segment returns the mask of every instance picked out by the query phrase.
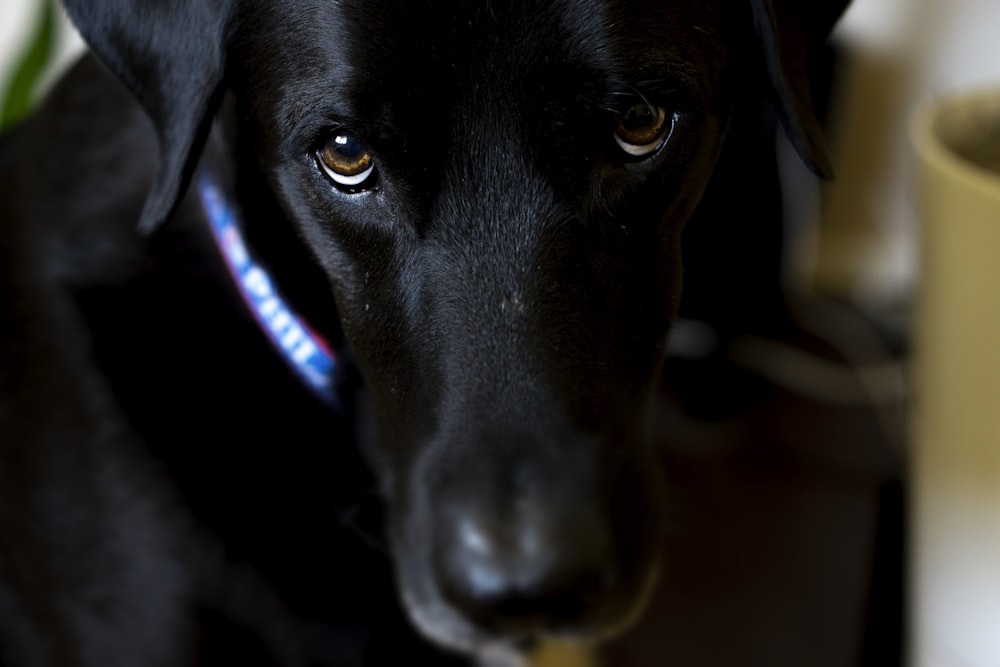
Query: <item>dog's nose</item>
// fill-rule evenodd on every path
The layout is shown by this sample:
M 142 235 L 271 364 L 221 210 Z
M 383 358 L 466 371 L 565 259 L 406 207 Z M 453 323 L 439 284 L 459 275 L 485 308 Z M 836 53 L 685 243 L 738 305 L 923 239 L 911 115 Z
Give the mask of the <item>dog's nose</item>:
M 470 621 L 487 631 L 497 633 L 516 633 L 529 630 L 573 631 L 600 625 L 606 593 L 616 588 L 619 578 L 609 529 L 596 510 L 567 506 L 561 509 L 530 504 L 505 515 L 480 511 L 463 511 L 438 524 L 436 546 L 436 574 L 444 598 Z

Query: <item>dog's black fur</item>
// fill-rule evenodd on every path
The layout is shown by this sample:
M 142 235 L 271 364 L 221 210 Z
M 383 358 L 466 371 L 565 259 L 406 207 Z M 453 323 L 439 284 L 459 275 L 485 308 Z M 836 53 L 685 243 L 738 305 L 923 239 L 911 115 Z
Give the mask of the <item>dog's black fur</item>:
M 500 648 L 522 648 L 546 634 L 600 638 L 626 625 L 648 593 L 660 540 L 663 491 L 645 426 L 680 289 L 679 235 L 705 188 L 740 100 L 767 87 L 792 142 L 819 173 L 830 171 L 810 104 L 805 64 L 847 3 L 843 0 L 497 0 L 453 4 L 428 0 L 99 0 L 66 0 L 67 9 L 94 51 L 66 76 L 37 114 L 0 142 L 0 271 L 0 665 L 357 664 L 442 663 Z M 339 378 L 342 410 L 332 411 L 301 386 L 273 351 L 236 294 L 188 186 L 196 169 L 213 175 L 243 212 L 246 234 L 295 305 L 350 358 Z M 378 174 L 362 188 L 336 188 L 318 163 L 317 150 L 337 131 L 364 139 Z M 621 116 L 646 103 L 677 115 L 672 135 L 645 159 L 628 159 L 612 138 Z

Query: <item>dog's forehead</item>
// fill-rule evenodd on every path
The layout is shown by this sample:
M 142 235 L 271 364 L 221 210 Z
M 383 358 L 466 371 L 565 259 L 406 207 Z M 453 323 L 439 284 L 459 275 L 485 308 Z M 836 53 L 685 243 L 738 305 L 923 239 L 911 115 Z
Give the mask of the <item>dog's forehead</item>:
M 253 66 L 253 75 L 278 99 L 272 100 L 287 110 L 299 106 L 292 97 L 337 90 L 345 101 L 423 97 L 429 105 L 454 95 L 457 90 L 477 92 L 482 102 L 491 94 L 509 96 L 519 92 L 532 94 L 532 80 L 558 81 L 562 75 L 585 70 L 593 77 L 629 84 L 668 73 L 680 83 L 690 83 L 691 93 L 710 95 L 710 83 L 719 77 L 726 64 L 727 8 L 734 4 L 725 0 L 477 0 L 469 3 L 450 0 L 284 0 L 271 6 L 268 19 L 251 25 L 248 40 L 263 66 Z M 572 76 L 565 77 L 568 86 L 576 83 Z M 266 82 L 268 71 L 279 73 Z
M 558 45 L 563 55 L 579 58 L 608 56 L 609 52 L 626 45 L 634 52 L 643 41 L 680 54 L 710 40 L 719 27 L 723 4 L 722 0 L 477 0 L 469 3 L 450 0 L 339 0 L 321 6 L 321 11 L 342 40 L 353 49 L 371 46 L 386 52 L 402 51 L 411 56 L 419 54 L 443 56 L 450 54 L 456 61 L 487 52 L 508 53 L 512 48 L 522 55 L 537 55 Z

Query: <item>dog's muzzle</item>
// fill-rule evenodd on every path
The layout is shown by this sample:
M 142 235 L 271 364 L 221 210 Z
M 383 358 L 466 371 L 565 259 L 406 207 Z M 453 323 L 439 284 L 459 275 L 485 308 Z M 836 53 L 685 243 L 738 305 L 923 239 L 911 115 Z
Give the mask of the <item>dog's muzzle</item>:
M 655 579 L 662 512 L 657 478 L 640 459 L 605 457 L 598 446 L 581 447 L 573 454 L 541 456 L 528 447 L 506 462 L 476 451 L 470 456 L 431 457 L 448 470 L 418 467 L 418 474 L 429 484 L 415 484 L 396 547 L 403 589 L 411 617 L 426 635 L 442 644 L 467 652 L 480 652 L 491 645 L 527 646 L 543 638 L 601 641 L 629 624 L 641 609 Z

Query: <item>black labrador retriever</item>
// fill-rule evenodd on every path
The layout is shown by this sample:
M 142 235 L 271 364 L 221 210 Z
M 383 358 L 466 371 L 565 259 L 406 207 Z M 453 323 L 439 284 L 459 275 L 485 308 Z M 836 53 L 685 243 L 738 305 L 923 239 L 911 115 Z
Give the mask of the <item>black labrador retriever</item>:
M 652 589 L 661 541 L 663 490 L 647 425 L 681 287 L 680 231 L 698 203 L 742 98 L 768 88 L 781 122 L 803 158 L 821 175 L 830 172 L 805 75 L 811 52 L 821 45 L 848 0 L 173 0 L 66 0 L 66 9 L 93 49 L 56 88 L 39 112 L 0 144 L 0 665 L 271 665 L 442 664 L 524 651 L 548 636 L 597 641 L 626 627 Z

